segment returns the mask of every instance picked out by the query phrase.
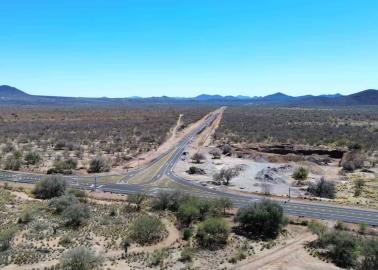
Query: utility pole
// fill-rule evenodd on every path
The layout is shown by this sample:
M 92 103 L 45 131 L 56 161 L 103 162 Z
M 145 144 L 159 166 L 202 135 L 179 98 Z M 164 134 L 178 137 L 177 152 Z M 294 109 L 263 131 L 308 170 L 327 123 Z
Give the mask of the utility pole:
M 291 194 L 291 189 L 289 185 L 289 200 L 290 202 Z

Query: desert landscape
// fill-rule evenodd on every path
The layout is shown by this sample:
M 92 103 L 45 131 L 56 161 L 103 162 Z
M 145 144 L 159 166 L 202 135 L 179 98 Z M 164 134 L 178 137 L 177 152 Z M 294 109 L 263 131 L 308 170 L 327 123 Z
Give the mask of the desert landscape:
M 248 1 L 192 0 L 188 1 L 154 0 L 95 1 L 91 0 L 40 1 L 1 0 L 0 12 L 0 269 L 11 270 L 339 270 L 378 270 L 378 0 L 299 1 L 295 0 Z

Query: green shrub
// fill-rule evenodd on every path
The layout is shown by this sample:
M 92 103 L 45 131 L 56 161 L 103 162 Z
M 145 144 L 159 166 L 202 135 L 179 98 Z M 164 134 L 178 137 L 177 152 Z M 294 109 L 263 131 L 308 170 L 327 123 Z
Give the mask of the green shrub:
M 135 209 L 136 211 L 140 211 L 144 202 L 147 200 L 147 196 L 145 194 L 141 194 L 140 193 L 136 194 L 132 194 L 128 196 L 128 202 L 134 205 L 135 205 Z
M 180 191 L 174 191 L 170 192 L 162 191 L 157 194 L 157 197 L 152 200 L 151 205 L 154 210 L 169 210 L 173 212 L 176 212 L 179 208 L 181 203 L 189 198 L 190 197 L 186 194 Z
M 74 196 L 70 194 L 69 194 L 58 197 L 55 197 L 50 200 L 48 204 L 49 208 L 56 214 L 60 214 L 66 210 L 66 209 L 74 204 L 78 204 L 79 202 L 79 200 Z
M 193 234 L 192 229 L 188 228 L 185 228 L 183 231 L 183 240 L 187 241 L 191 238 Z
M 42 159 L 41 155 L 39 153 L 35 152 L 29 152 L 25 154 L 24 159 L 26 164 L 29 165 L 35 165 L 39 163 Z
M 18 218 L 18 223 L 22 224 L 26 224 L 30 222 L 31 220 L 32 222 L 33 216 L 33 211 L 31 209 L 27 208 L 23 210 Z
M 9 170 L 18 171 L 21 167 L 21 161 L 20 159 L 16 157 L 17 156 L 13 154 L 9 154 L 5 157 L 4 164 L 4 168 L 5 170 Z
M 110 171 L 110 168 L 109 161 L 108 161 L 104 158 L 99 156 L 94 158 L 90 161 L 89 167 L 87 171 L 89 172 L 87 173 L 95 173 L 106 172 Z
M 101 269 L 103 258 L 97 255 L 92 251 L 85 247 L 77 247 L 68 251 L 63 254 L 60 260 L 61 268 L 64 270 L 90 270 Z
M 69 206 L 63 211 L 62 215 L 66 226 L 70 226 L 77 227 L 83 224 L 86 220 L 90 218 L 90 211 L 87 205 L 80 203 L 76 204 L 73 204 Z
M 161 240 L 163 236 L 165 231 L 165 225 L 161 222 L 159 218 L 153 216 L 145 215 L 141 215 L 134 220 L 130 226 L 129 231 L 131 239 L 136 242 L 142 245 L 146 244 L 150 244 Z
M 295 180 L 306 180 L 308 176 L 309 173 L 307 169 L 303 167 L 298 167 L 300 168 L 297 168 L 294 172 L 292 176 Z
M 179 208 L 177 213 L 177 217 L 181 224 L 181 225 L 185 225 L 187 226 L 191 224 L 192 222 L 200 217 L 200 213 L 199 200 L 197 199 L 192 198 L 192 199 L 186 201 L 182 203 L 181 204 Z
M 194 249 L 190 247 L 185 247 L 181 252 L 181 254 L 179 260 L 179 261 L 184 262 L 191 262 L 193 260 L 194 254 Z
M 283 213 L 283 208 L 278 203 L 266 200 L 260 202 L 252 204 L 244 208 L 240 208 L 235 218 L 235 221 L 239 222 L 239 227 L 242 233 L 243 233 L 250 237 L 267 239 L 276 237 L 282 228 L 285 223 L 285 219 Z
M 11 241 L 15 234 L 16 229 L 5 229 L 0 231 L 0 252 L 9 249 L 11 246 Z
M 150 260 L 150 266 L 158 266 L 158 265 L 162 266 L 166 257 L 168 257 L 168 252 L 164 249 L 160 249 L 162 250 L 155 250 L 152 254 Z
M 354 190 L 355 188 L 354 195 L 356 197 L 360 196 L 362 192 L 365 185 L 365 183 L 364 179 L 360 178 L 356 180 L 355 179 L 354 186 Z
M 327 226 L 317 221 L 313 220 L 311 220 L 307 225 L 310 230 L 311 231 L 317 235 L 320 236 L 327 232 Z
M 75 188 L 72 188 L 68 189 L 67 193 L 70 194 L 71 194 L 76 197 L 79 201 L 84 203 L 85 202 L 87 201 L 87 195 L 86 191 L 79 189 Z
M 346 232 L 340 231 L 330 231 L 332 232 L 325 233 L 319 236 L 318 240 L 317 240 L 312 244 L 318 248 L 327 249 L 328 251 L 328 255 L 330 258 L 337 266 L 345 268 L 351 268 L 355 267 L 357 263 L 358 251 L 359 246 L 358 245 L 359 240 L 352 234 Z
M 34 194 L 36 198 L 43 199 L 48 199 L 61 196 L 65 193 L 66 187 L 67 186 L 66 182 L 62 177 L 58 176 L 49 176 L 37 182 L 33 190 L 33 194 Z
M 71 235 L 67 234 L 66 234 L 62 236 L 59 241 L 59 245 L 66 246 L 67 246 L 73 243 L 73 240 Z
M 230 232 L 230 228 L 224 220 L 220 218 L 209 218 L 199 224 L 198 227 L 196 236 L 199 246 L 209 249 L 215 249 L 226 244 Z
M 362 254 L 362 259 L 358 262 L 357 267 L 358 270 L 374 270 L 378 269 L 378 240 L 376 239 L 368 239 L 363 242 L 362 248 L 361 246 Z

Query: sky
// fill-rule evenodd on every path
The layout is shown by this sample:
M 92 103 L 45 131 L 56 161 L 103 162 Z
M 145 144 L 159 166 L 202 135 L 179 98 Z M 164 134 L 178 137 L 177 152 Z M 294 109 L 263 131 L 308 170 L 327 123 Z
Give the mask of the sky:
M 195 96 L 202 93 L 211 94 L 261 96 L 280 91 L 291 95 L 343 93 L 347 94 L 370 88 L 378 89 L 378 0 L 228 0 L 133 0 L 113 1 L 79 0 L 0 0 L 0 83 L 14 86 L 31 94 L 96 97 L 161 96 Z

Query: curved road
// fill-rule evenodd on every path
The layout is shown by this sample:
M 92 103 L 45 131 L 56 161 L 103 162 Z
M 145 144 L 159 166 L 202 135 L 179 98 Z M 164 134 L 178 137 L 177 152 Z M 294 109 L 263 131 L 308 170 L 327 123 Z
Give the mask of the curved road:
M 153 183 L 163 177 L 167 177 L 177 183 L 188 187 L 192 190 L 191 194 L 204 198 L 219 197 L 229 197 L 237 207 L 242 207 L 254 202 L 262 200 L 263 196 L 251 195 L 243 195 L 214 190 L 179 176 L 174 173 L 173 169 L 178 160 L 181 158 L 187 147 L 196 136 L 206 128 L 211 125 L 220 112 L 217 110 L 209 115 L 203 124 L 184 138 L 175 149 L 171 156 L 152 178 L 149 183 Z M 329 220 L 335 220 L 353 223 L 364 223 L 378 227 L 378 211 L 372 210 L 344 207 L 322 203 L 313 203 L 301 201 L 292 201 L 288 202 L 281 200 L 277 200 L 283 207 L 285 212 L 290 215 Z M 122 177 L 122 183 L 116 184 L 110 184 L 102 181 L 102 178 L 107 178 L 110 176 L 97 176 L 95 182 L 93 176 L 88 177 L 68 176 L 64 176 L 70 185 L 89 190 L 97 189 L 106 192 L 110 192 L 128 194 L 145 193 L 153 196 L 161 191 L 168 190 L 166 188 L 137 184 L 128 184 L 127 180 L 134 176 L 147 170 L 154 164 L 172 152 L 171 150 L 158 158 L 148 165 L 131 171 Z M 0 171 L 0 180 L 24 183 L 34 183 L 45 176 L 41 175 L 4 171 Z

